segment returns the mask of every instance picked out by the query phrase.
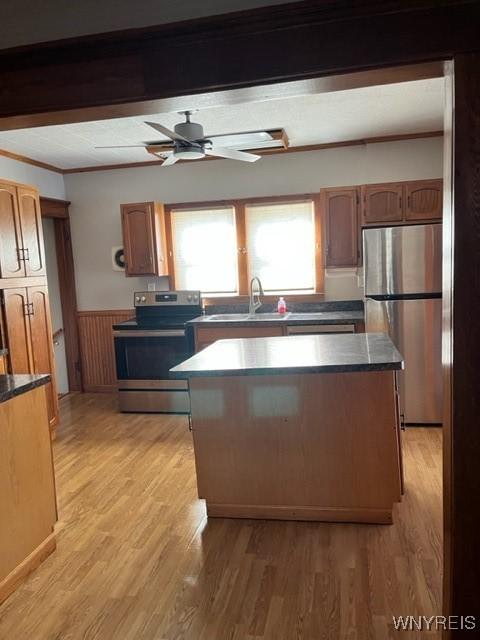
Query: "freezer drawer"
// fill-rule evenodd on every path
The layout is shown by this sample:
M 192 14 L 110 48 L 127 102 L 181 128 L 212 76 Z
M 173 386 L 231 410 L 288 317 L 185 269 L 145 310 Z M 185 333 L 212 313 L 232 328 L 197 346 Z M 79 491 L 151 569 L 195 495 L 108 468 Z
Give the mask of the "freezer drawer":
M 402 300 L 390 301 L 377 301 L 366 298 L 366 331 L 371 332 L 387 332 L 404 358 L 405 370 L 399 373 L 400 405 L 406 424 L 440 424 L 442 420 L 442 378 L 441 355 L 441 299 Z
M 430 294 L 442 291 L 442 224 L 428 224 L 426 225 L 413 225 L 367 229 L 363 231 L 364 270 L 365 276 L 365 296 L 413 294 Z

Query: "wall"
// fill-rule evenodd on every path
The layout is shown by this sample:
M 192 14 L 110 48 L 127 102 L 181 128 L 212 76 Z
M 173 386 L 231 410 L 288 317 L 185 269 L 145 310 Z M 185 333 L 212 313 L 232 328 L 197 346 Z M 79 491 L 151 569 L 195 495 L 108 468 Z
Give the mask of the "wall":
M 51 218 L 42 218 L 43 228 L 49 296 L 53 334 L 64 326 L 60 294 L 57 257 L 55 239 L 55 233 L 54 220 Z M 67 367 L 65 344 L 65 337 L 63 333 L 57 336 L 54 345 L 57 393 L 64 394 L 69 391 Z
M 83 0 L 79 2 L 65 2 L 65 0 L 49 0 L 48 3 L 35 0 L 3 0 L 2 5 L 2 37 L 0 48 L 5 48 L 89 34 L 136 28 L 225 13 L 256 8 L 267 5 L 283 4 L 292 0 L 142 0 L 133 6 L 131 0 Z
M 54 172 L 25 163 L 14 160 L 0 155 L 0 178 L 14 181 L 35 186 L 39 189 L 41 196 L 61 199 L 65 200 L 65 187 L 63 175 L 58 173 Z
M 267 156 L 253 164 L 219 160 L 179 164 L 168 168 L 148 167 L 65 175 L 67 198 L 72 201 L 70 210 L 77 285 L 78 306 L 80 310 L 117 309 L 132 308 L 133 291 L 144 289 L 152 279 L 138 278 L 125 278 L 123 274 L 111 269 L 111 247 L 122 244 L 119 203 L 155 200 L 169 203 L 251 196 L 262 196 L 314 192 L 325 186 L 344 186 L 367 183 L 437 178 L 442 176 L 443 142 L 441 138 L 422 139 L 338 148 L 319 151 Z M 355 272 L 348 270 L 326 275 L 326 297 L 341 299 L 362 297 Z M 157 279 L 157 287 L 166 288 L 165 279 Z

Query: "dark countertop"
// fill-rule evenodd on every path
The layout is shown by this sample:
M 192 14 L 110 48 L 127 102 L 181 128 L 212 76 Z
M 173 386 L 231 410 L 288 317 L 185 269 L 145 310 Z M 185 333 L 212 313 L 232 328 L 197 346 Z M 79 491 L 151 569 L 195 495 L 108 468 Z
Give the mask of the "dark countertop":
M 398 370 L 403 368 L 403 359 L 386 333 L 358 333 L 354 334 L 313 335 L 220 340 L 170 370 L 173 378 L 188 378 L 198 376 L 207 377 L 229 375 L 272 375 L 306 373 L 362 372 L 388 370 Z
M 50 374 L 41 374 L 37 375 L 25 374 L 16 374 L 14 375 L 0 375 L 0 403 L 4 402 L 16 396 L 20 395 L 33 389 L 48 383 L 51 379 Z
M 360 310 L 346 310 L 341 311 L 297 312 L 287 312 L 286 314 L 266 313 L 257 312 L 254 317 L 250 317 L 248 313 L 203 315 L 189 321 L 188 324 L 199 326 L 208 326 L 217 325 L 228 326 L 232 325 L 239 326 L 254 326 L 261 322 L 264 325 L 314 325 L 337 324 L 355 324 L 364 322 L 364 312 Z
M 8 353 L 8 349 L 4 348 L 0 348 L 0 357 L 6 356 Z

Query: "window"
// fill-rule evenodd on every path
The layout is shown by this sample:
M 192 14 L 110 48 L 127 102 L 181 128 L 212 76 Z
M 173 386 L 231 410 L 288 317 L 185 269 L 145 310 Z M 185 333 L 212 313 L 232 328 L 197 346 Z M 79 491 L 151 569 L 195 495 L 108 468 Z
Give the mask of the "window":
M 199 290 L 203 293 L 216 294 L 238 294 L 237 250 L 234 206 L 218 208 L 210 207 L 206 209 L 178 210 L 172 209 L 171 218 L 175 279 L 175 288 L 182 289 Z
M 313 201 L 300 202 L 261 204 L 247 204 L 245 212 L 248 270 L 249 278 L 256 276 L 260 278 L 265 292 L 315 292 L 315 226 Z

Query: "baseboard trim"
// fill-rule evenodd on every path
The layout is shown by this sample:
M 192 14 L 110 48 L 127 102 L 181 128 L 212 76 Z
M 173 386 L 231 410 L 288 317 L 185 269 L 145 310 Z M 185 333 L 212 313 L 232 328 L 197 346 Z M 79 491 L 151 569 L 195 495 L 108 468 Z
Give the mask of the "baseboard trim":
M 56 548 L 56 537 L 53 531 L 33 552 L 29 555 L 9 574 L 0 582 L 0 604 L 4 602 L 17 588 L 21 582 L 43 562 Z
M 335 522 L 376 524 L 392 524 L 392 509 L 362 508 L 358 509 L 334 507 L 328 508 L 307 506 L 303 507 L 290 506 L 213 504 L 207 503 L 207 513 L 208 517 L 259 519 L 294 520 L 305 521 Z
M 112 393 L 117 391 L 117 384 L 113 385 L 84 385 L 84 393 Z

